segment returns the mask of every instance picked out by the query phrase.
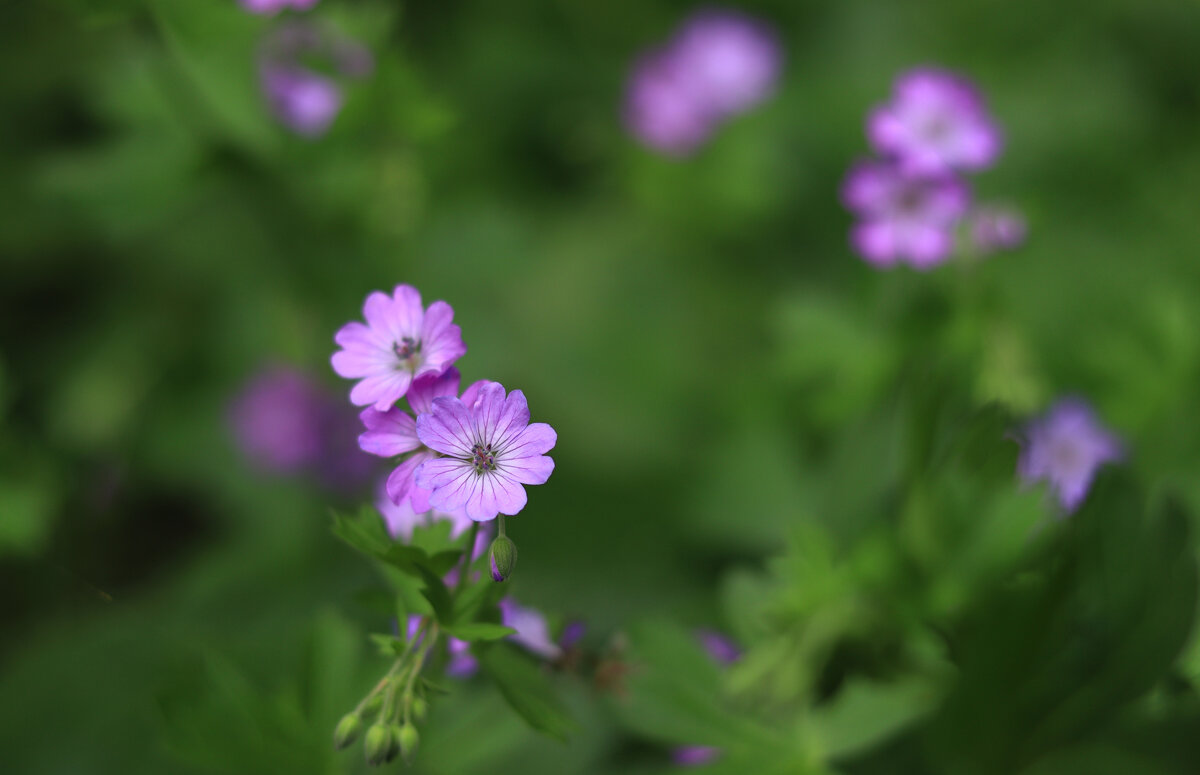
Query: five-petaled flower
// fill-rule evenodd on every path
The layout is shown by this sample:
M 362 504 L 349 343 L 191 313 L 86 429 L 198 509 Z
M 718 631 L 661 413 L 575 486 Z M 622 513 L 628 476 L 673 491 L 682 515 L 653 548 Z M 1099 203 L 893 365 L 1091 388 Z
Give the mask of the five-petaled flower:
M 407 455 L 388 476 L 386 488 L 388 496 L 397 506 L 409 499 L 413 511 L 419 514 L 429 510 L 429 490 L 414 486 L 413 476 L 417 468 L 426 461 L 434 458 L 435 454 L 418 440 L 415 417 L 432 411 L 432 402 L 435 397 L 457 395 L 461 376 L 456 368 L 450 367 L 440 375 L 425 375 L 413 381 L 406 398 L 414 414 L 407 413 L 396 405 L 384 413 L 370 406 L 359 415 L 367 430 L 359 435 L 359 446 L 368 453 L 387 458 Z M 464 390 L 460 398 L 466 405 L 473 405 L 483 381 L 477 381 Z
M 529 423 L 529 409 L 524 395 L 519 389 L 507 394 L 500 383 L 490 382 L 483 385 L 473 406 L 451 396 L 433 398 L 432 412 L 418 416 L 416 423 L 418 439 L 429 449 L 445 456 L 424 461 L 415 471 L 415 486 L 430 490 L 429 502 L 432 507 L 445 511 L 464 509 L 467 516 L 476 521 L 489 521 L 499 514 L 514 515 L 528 502 L 523 485 L 543 484 L 555 468 L 553 460 L 545 455 L 556 443 L 556 432 L 546 423 Z
M 349 322 L 335 334 L 335 342 L 343 348 L 332 356 L 332 366 L 340 376 L 359 380 L 350 393 L 351 402 L 360 406 L 373 405 L 376 410 L 385 412 L 406 395 L 414 379 L 426 374 L 439 375 L 466 352 L 459 326 L 453 324 L 453 309 L 445 301 L 436 301 L 425 310 L 418 291 L 409 285 L 397 285 L 391 297 L 381 292 L 373 292 L 365 300 L 363 311 L 367 323 Z
M 954 228 L 969 206 L 970 196 L 965 184 L 953 177 L 921 177 L 909 175 L 891 161 L 865 161 L 851 169 L 843 184 L 842 197 L 846 206 L 862 218 L 851 233 L 851 241 L 858 252 L 870 263 L 877 266 L 887 266 L 904 261 L 919 269 L 927 269 L 942 262 L 950 255 L 954 244 Z
M 895 82 L 891 101 L 873 111 L 868 120 L 867 133 L 872 144 L 880 153 L 897 159 L 906 172 L 925 175 L 945 174 L 954 170 L 975 171 L 988 167 L 999 154 L 1001 146 L 1000 131 L 989 115 L 978 92 L 970 82 L 950 72 L 931 68 L 920 68 L 903 73 Z
M 1101 425 L 1090 406 L 1080 399 L 1070 398 L 1058 401 L 1044 415 L 1025 426 L 1022 449 L 1018 464 L 1018 474 L 1026 485 L 1045 480 L 1067 513 L 1074 511 L 1084 500 L 1097 470 L 1102 464 L 1119 461 L 1123 456 L 1122 446 L 1117 436 Z

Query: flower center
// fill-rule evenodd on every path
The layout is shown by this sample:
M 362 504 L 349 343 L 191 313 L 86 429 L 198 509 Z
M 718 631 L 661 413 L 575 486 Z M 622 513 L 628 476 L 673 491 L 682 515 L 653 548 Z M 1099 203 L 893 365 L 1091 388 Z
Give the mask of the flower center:
M 421 350 L 421 342 L 411 337 L 406 336 L 393 345 L 394 352 L 401 362 L 405 363 L 411 367 L 415 365 L 420 356 Z
M 476 472 L 481 474 L 495 470 L 496 466 L 495 452 L 490 443 L 485 445 L 481 444 L 477 444 L 473 446 L 471 462 Z
M 1051 455 L 1057 468 L 1061 474 L 1076 473 L 1084 466 L 1084 456 L 1079 446 L 1070 440 L 1060 440 L 1051 447 Z

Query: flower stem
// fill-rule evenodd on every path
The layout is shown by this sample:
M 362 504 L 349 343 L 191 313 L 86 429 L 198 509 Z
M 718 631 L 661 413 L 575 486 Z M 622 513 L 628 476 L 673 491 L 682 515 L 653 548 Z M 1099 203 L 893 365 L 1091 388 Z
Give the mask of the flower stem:
M 472 522 L 468 538 L 467 547 L 464 553 L 461 564 L 459 568 L 459 574 L 454 592 L 454 598 L 457 599 L 465 587 L 467 583 L 468 570 L 473 557 L 474 550 L 479 530 L 479 522 Z

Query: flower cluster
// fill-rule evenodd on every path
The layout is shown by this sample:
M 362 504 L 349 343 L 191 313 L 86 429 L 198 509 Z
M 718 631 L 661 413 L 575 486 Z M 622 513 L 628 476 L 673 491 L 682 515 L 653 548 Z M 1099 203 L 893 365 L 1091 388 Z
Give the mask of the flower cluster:
M 338 80 L 318 72 L 305 64 L 314 59 L 324 62 L 338 75 L 345 78 L 362 78 L 373 70 L 373 59 L 369 51 L 359 44 L 325 29 L 305 22 L 294 21 L 282 24 L 270 31 L 258 55 L 258 70 L 260 83 L 270 111 L 282 124 L 303 137 L 314 138 L 326 133 L 340 111 L 344 100 L 342 87 Z M 277 10 L 287 5 L 287 1 L 271 3 L 259 0 L 253 6 Z M 297 8 L 309 7 L 314 3 L 303 0 L 293 0 L 292 5 Z
M 497 382 L 478 381 L 459 394 L 460 375 L 452 364 L 467 351 L 449 305 L 439 300 L 424 308 L 419 292 L 411 286 L 399 285 L 390 296 L 377 291 L 367 297 L 363 310 L 366 323 L 350 322 L 338 331 L 334 340 L 343 348 L 332 356 L 332 366 L 339 375 L 359 380 L 350 393 L 352 403 L 369 406 L 360 415 L 366 430 L 359 438 L 360 447 L 369 453 L 398 461 L 385 486 L 391 502 L 418 515 L 434 510 L 456 519 L 482 522 L 517 513 L 526 505 L 525 485 L 543 484 L 554 470 L 553 460 L 545 454 L 556 444 L 556 432 L 546 423 L 530 423 L 528 404 L 521 390 L 508 391 Z M 397 405 L 406 397 L 410 412 Z
M 1024 239 L 1024 222 L 1016 212 L 988 206 L 972 211 L 970 190 L 961 175 L 991 167 L 1001 151 L 1001 135 L 976 88 L 962 77 L 942 70 L 922 68 L 903 73 L 896 81 L 890 101 L 869 113 L 866 135 L 879 158 L 854 164 L 843 182 L 842 203 L 859 218 L 850 235 L 855 250 L 873 266 L 886 267 L 903 262 L 923 271 L 943 262 L 954 252 L 957 232 L 963 226 L 972 249 L 979 255 L 1014 247 Z
M 624 117 L 630 132 L 647 146 L 671 155 L 684 156 L 701 146 L 723 122 L 754 107 L 768 97 L 774 89 L 781 67 L 782 55 L 778 41 L 769 27 L 736 11 L 705 9 L 688 18 L 668 44 L 643 54 L 636 63 L 627 86 Z

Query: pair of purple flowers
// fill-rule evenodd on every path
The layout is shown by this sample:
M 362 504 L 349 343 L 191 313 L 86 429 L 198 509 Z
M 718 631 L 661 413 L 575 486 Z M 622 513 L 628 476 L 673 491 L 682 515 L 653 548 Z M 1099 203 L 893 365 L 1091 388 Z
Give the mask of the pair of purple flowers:
M 904 262 L 924 271 L 946 260 L 954 251 L 957 230 L 965 222 L 972 245 L 981 254 L 1014 247 L 1024 239 L 1024 224 L 1019 215 L 1007 209 L 986 206 L 971 211 L 971 193 L 961 174 L 981 171 L 993 165 L 1002 147 L 1001 134 L 975 86 L 959 76 L 939 69 L 923 68 L 903 73 L 895 82 L 891 100 L 869 113 L 866 136 L 881 158 L 860 162 L 851 169 L 842 186 L 842 202 L 860 218 L 851 233 L 851 244 L 869 263 L 882 268 Z
M 367 323 L 349 322 L 338 331 L 334 341 L 343 348 L 332 356 L 332 367 L 340 376 L 359 380 L 350 393 L 351 403 L 367 407 L 360 416 L 367 430 L 358 438 L 361 448 L 376 456 L 399 459 L 385 486 L 389 497 L 396 506 L 407 502 L 414 514 L 435 510 L 480 522 L 518 513 L 526 504 L 525 486 L 545 483 L 555 465 L 545 453 L 554 447 L 557 433 L 546 423 L 531 423 L 528 405 L 522 390 L 507 391 L 498 382 L 475 382 L 459 395 L 459 373 L 451 365 L 466 352 L 459 327 L 453 323 L 453 309 L 440 300 L 425 308 L 415 287 L 398 285 L 391 296 L 377 291 L 368 296 L 362 310 Z M 407 397 L 411 414 L 396 404 Z
M 752 108 L 772 94 L 782 63 L 781 49 L 773 32 L 765 25 L 738 12 L 706 8 L 690 16 L 666 45 L 648 52 L 637 61 L 627 87 L 624 116 L 627 127 L 643 144 L 669 155 L 682 156 L 697 150 L 723 122 Z

